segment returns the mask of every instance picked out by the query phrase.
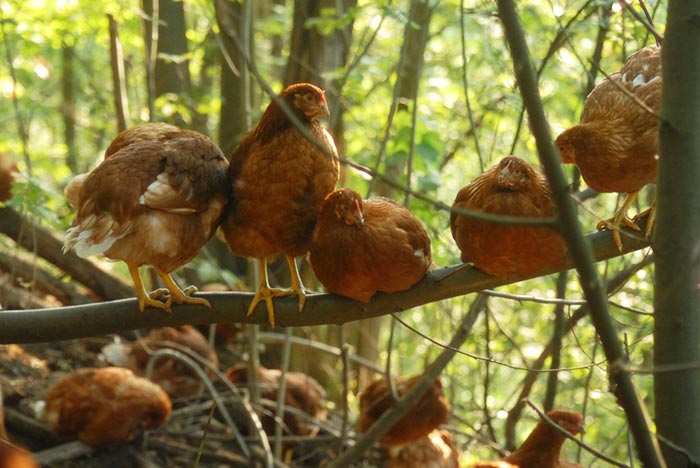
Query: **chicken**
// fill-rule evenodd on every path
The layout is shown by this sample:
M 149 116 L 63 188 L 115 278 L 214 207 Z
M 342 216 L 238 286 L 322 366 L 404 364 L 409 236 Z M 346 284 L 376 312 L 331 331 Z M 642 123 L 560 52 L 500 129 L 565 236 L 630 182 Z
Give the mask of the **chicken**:
M 215 231 L 227 200 L 228 188 L 227 173 L 228 163 L 219 148 L 205 135 L 162 123 L 140 124 L 119 134 L 107 149 L 104 160 L 91 173 L 78 176 L 69 183 L 65 191 L 68 202 L 79 211 L 67 232 L 64 250 L 74 248 L 80 257 L 101 253 L 111 259 L 123 260 L 127 265 L 135 285 L 139 309 L 153 307 L 169 311 L 172 303 L 184 303 L 210 306 L 207 300 L 189 296 L 197 289 L 192 287 L 180 290 L 170 274 L 193 259 Z M 138 271 L 140 265 L 151 265 L 167 287 L 147 294 Z M 156 299 L 167 292 L 169 296 L 164 303 Z
M 657 166 L 659 120 L 656 115 L 660 109 L 662 85 L 661 76 L 661 48 L 655 45 L 641 49 L 626 60 L 621 70 L 608 76 L 593 89 L 586 99 L 580 123 L 562 132 L 555 140 L 563 162 L 575 164 L 588 186 L 600 192 L 620 192 L 628 195 L 612 219 L 598 224 L 598 229 L 611 228 L 617 248 L 621 250 L 620 227 L 627 226 L 639 232 L 639 227 L 627 217 L 627 211 L 642 188 L 656 180 Z M 649 215 L 646 232 L 648 238 L 653 227 L 655 202 L 653 200 L 650 209 L 644 213 Z
M 15 161 L 10 157 L 4 154 L 0 153 L 0 203 L 9 200 L 11 196 L 12 183 L 14 182 L 18 171 Z
M 381 445 L 389 448 L 402 445 L 424 437 L 431 433 L 436 427 L 446 422 L 450 409 L 449 404 L 445 398 L 440 380 L 436 379 L 434 383 L 421 397 L 418 401 L 379 441 Z M 365 432 L 394 404 L 388 382 L 384 376 L 370 383 L 359 395 L 360 413 L 357 422 L 357 432 Z M 394 378 L 395 387 L 400 399 L 423 375 L 417 375 L 410 378 Z
M 134 371 L 137 375 L 144 376 L 149 361 L 154 351 L 159 349 L 170 348 L 189 356 L 196 355 L 215 367 L 219 366 L 216 352 L 210 347 L 206 338 L 192 326 L 185 325 L 177 327 L 165 327 L 151 330 L 147 336 L 142 339 L 128 345 L 128 359 L 123 363 L 111 362 L 116 365 L 122 365 Z M 165 390 L 172 399 L 193 397 L 199 394 L 203 387 L 203 383 L 196 372 L 188 365 L 173 357 L 167 356 L 161 356 L 155 361 L 150 380 L 156 383 Z M 213 375 L 204 365 L 200 364 L 208 374 Z
M 422 224 L 404 207 L 389 199 L 376 197 L 365 200 L 355 191 L 348 189 L 340 189 L 329 194 L 323 203 L 310 248 L 310 262 L 318 278 L 328 291 L 367 303 L 377 291 L 394 292 L 408 289 L 422 278 L 432 264 L 430 240 Z
M 166 393 L 157 385 L 144 378 L 135 376 L 131 370 L 115 367 L 89 368 L 78 370 L 55 384 L 48 390 L 44 412 L 44 418 L 55 432 L 70 439 L 78 439 L 90 446 L 110 446 L 129 441 L 141 430 L 159 428 L 169 419 L 171 412 L 171 402 Z
M 257 259 L 260 269 L 260 279 L 255 296 L 248 309 L 250 316 L 259 302 L 265 301 L 269 323 L 274 326 L 275 318 L 273 298 L 295 294 L 299 296 L 299 310 L 304 309 L 305 293 L 294 258 L 307 253 L 320 208 L 325 196 L 334 189 L 339 175 L 339 163 L 333 138 L 320 122 L 319 117 L 330 117 L 324 92 L 316 86 L 306 83 L 298 83 L 288 87 L 278 96 L 317 141 L 311 142 L 288 118 L 276 100 L 269 104 L 257 126 L 245 136 L 232 155 L 229 173 L 232 185 L 232 200 L 226 212 L 220 232 L 234 254 Z M 271 288 L 268 280 L 267 258 L 280 253 L 286 257 L 291 273 L 291 290 Z
M 398 447 L 394 450 L 390 450 L 386 464 L 387 468 L 459 468 L 459 452 L 453 442 L 451 435 L 446 430 L 435 429 L 426 436 Z
M 477 463 L 473 468 L 571 468 L 581 465 L 559 459 L 560 452 L 566 437 L 556 428 L 548 424 L 545 420 L 541 420 L 520 447 L 502 460 L 498 461 Z M 546 414 L 550 419 L 574 436 L 585 432 L 582 416 L 577 412 L 562 410 L 552 410 Z
M 516 276 L 523 277 L 533 276 L 538 272 L 562 265 L 567 248 L 565 241 L 559 233 L 548 227 L 497 223 L 459 214 L 452 210 L 450 219 L 452 235 L 461 251 L 462 262 L 471 262 L 479 269 L 493 276 L 502 277 Z M 452 207 L 498 215 L 537 218 L 552 218 L 556 216 L 556 207 L 548 184 L 545 178 L 525 161 L 515 156 L 507 156 L 459 191 Z
M 2 391 L 0 386 L 0 468 L 39 468 L 39 466 L 34 460 L 30 452 L 22 447 L 15 444 L 10 440 L 6 430 L 4 414 L 4 405 Z M 0 161 L 1 164 L 1 156 Z
M 297 409 L 309 415 L 309 419 L 320 421 L 326 420 L 327 410 L 325 404 L 326 393 L 322 386 L 313 378 L 301 372 L 286 372 L 285 377 L 285 407 Z M 277 369 L 268 369 L 262 366 L 257 367 L 257 381 L 262 399 L 269 400 L 261 418 L 265 432 L 270 435 L 274 434 L 276 405 L 280 385 L 281 371 Z M 284 434 L 311 436 L 318 434 L 319 426 L 311 423 L 306 419 L 286 410 L 283 420 Z M 237 386 L 248 386 L 248 371 L 246 365 L 239 365 L 229 368 L 226 372 L 227 378 Z

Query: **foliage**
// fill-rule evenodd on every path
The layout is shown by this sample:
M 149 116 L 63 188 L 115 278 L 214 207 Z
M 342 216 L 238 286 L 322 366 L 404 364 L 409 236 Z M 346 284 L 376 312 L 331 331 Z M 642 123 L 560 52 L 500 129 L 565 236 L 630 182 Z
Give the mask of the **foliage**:
M 347 160 L 388 173 L 389 166 L 404 168 L 400 174 L 389 174 L 404 186 L 409 175 L 413 190 L 449 205 L 460 187 L 507 154 L 515 153 L 536 164 L 537 154 L 525 120 L 498 18 L 492 2 L 446 0 L 435 3 L 418 98 L 387 127 L 409 2 L 359 2 L 358 7 L 341 17 L 331 8 L 305 24 L 324 34 L 354 22 L 349 62 L 358 64 L 347 72 L 342 90 Z M 217 66 L 209 59 L 219 51 L 213 36 L 219 33 L 211 5 L 186 0 L 194 103 L 175 95 L 161 96 L 156 103 L 157 115 L 149 117 L 139 3 L 127 0 L 65 0 L 48 9 L 45 2 L 0 1 L 2 25 L 11 59 L 0 59 L 0 151 L 15 156 L 26 179 L 17 184 L 11 205 L 57 230 L 64 230 L 71 216 L 60 192 L 69 178 L 61 85 L 63 47 L 74 46 L 74 105 L 78 131 L 76 143 L 80 169 L 92 168 L 116 131 L 111 88 L 107 12 L 116 16 L 124 46 L 131 124 L 149 119 L 166 120 L 173 112 L 188 116 L 194 111 L 206 115 L 206 126 L 214 136 L 220 105 Z M 491 297 L 486 318 L 482 318 L 443 378 L 457 417 L 452 421 L 465 462 L 496 457 L 480 440 L 493 436 L 502 444 L 507 412 L 516 405 L 521 382 L 553 333 L 553 305 L 520 299 Z M 519 1 L 521 17 L 540 78 L 540 90 L 554 134 L 578 121 L 596 38 L 603 21 L 610 21 L 600 66 L 606 72 L 614 71 L 628 54 L 654 40 L 643 26 L 615 5 L 609 20 L 602 13 L 612 2 L 572 0 L 557 2 Z M 605 454 L 623 460 L 629 459 L 625 418 L 607 389 L 607 368 L 590 321 L 585 317 L 563 339 L 556 405 L 585 411 L 589 430 L 584 440 Z M 621 336 L 625 334 L 634 368 L 651 367 L 651 295 L 654 270 L 647 266 L 609 296 Z M 289 43 L 292 1 L 259 10 L 254 25 L 255 60 L 265 79 L 278 91 Z M 398 317 L 427 337 L 446 344 L 471 302 L 471 297 L 460 297 L 405 312 Z M 380 356 L 384 361 L 391 352 L 392 371 L 399 374 L 419 373 L 440 350 L 436 344 L 397 323 L 392 347 Z M 459 255 L 449 233 L 448 213 L 413 198 L 410 207 L 424 223 L 432 237 L 435 262 L 441 265 L 458 263 Z M 587 231 L 613 212 L 616 196 L 603 195 L 582 204 L 581 221 Z M 499 292 L 554 299 L 556 278 L 543 277 L 502 288 Z M 649 253 L 636 253 L 598 265 L 602 276 L 610 278 Z M 368 181 L 365 173 L 348 169 L 345 185 L 367 192 Z M 193 265 L 207 281 L 215 280 L 220 270 L 202 258 Z M 539 404 L 544 400 L 547 373 L 540 374 L 529 398 Z M 653 398 L 651 378 L 635 378 L 649 409 Z M 665 2 L 647 2 L 658 28 L 665 20 Z M 577 301 L 582 296 L 575 277 L 568 278 L 565 298 Z M 526 410 L 523 423 L 517 426 L 520 441 L 538 417 Z M 27 127 L 31 174 L 24 158 L 19 123 Z M 254 122 L 268 99 L 254 86 Z M 568 459 L 577 457 L 576 447 L 567 443 Z M 409 153 L 413 155 L 411 175 L 404 171 Z M 572 303 L 563 309 L 568 318 L 579 305 Z M 283 45 L 276 55 L 270 53 L 281 36 Z M 417 106 L 417 123 L 413 129 L 411 106 Z M 237 282 L 231 272 L 218 281 Z M 585 452 L 580 455 L 587 464 L 594 458 Z M 388 329 L 379 340 L 388 343 Z M 376 160 L 385 145 L 383 161 Z

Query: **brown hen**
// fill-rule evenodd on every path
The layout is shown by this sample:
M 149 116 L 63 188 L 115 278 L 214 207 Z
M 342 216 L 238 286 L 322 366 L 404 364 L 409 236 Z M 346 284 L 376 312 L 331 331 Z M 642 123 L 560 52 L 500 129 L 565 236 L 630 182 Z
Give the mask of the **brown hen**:
M 285 407 L 295 408 L 307 414 L 311 420 L 324 421 L 327 416 L 327 410 L 325 404 L 326 393 L 322 386 L 313 378 L 301 372 L 285 372 Z M 257 372 L 257 383 L 262 398 L 268 401 L 262 415 L 261 420 L 265 432 L 270 435 L 274 434 L 276 405 L 279 392 L 281 373 L 280 369 L 269 369 L 258 365 Z M 308 422 L 305 418 L 285 410 L 283 421 L 284 434 L 311 436 L 318 434 L 319 426 Z M 229 368 L 226 372 L 226 376 L 230 381 L 238 386 L 247 386 L 249 383 L 247 365 L 240 365 Z
M 12 158 L 4 154 L 0 153 L 0 203 L 9 200 L 11 197 L 12 184 L 16 177 L 18 170 L 16 163 Z
M 318 119 L 322 117 L 329 118 L 329 113 L 324 92 L 316 86 L 306 83 L 299 83 L 287 87 L 279 96 L 316 140 L 312 142 L 295 126 L 275 100 L 269 104 L 257 126 L 245 136 L 231 157 L 230 175 L 233 188 L 232 199 L 223 221 L 221 231 L 231 250 L 238 255 L 257 259 L 260 269 L 260 279 L 256 294 L 248 309 L 249 316 L 259 302 L 265 301 L 270 324 L 274 325 L 275 318 L 272 297 L 298 294 L 300 311 L 305 303 L 305 293 L 294 258 L 307 253 L 318 214 L 325 196 L 334 189 L 339 175 L 339 164 L 333 138 Z M 290 290 L 270 288 L 267 271 L 267 258 L 280 253 L 286 257 L 291 273 L 292 284 Z
M 431 433 L 436 427 L 446 422 L 450 411 L 449 404 L 445 398 L 440 380 L 436 379 L 433 385 L 422 395 L 418 401 L 378 442 L 382 445 L 389 448 L 411 442 L 424 437 Z M 386 378 L 382 377 L 370 383 L 359 395 L 360 413 L 357 423 L 357 432 L 365 432 L 388 410 L 395 404 Z M 423 377 L 421 374 L 410 378 L 394 378 L 395 386 L 399 398 L 406 394 L 415 383 Z
M 386 464 L 387 468 L 459 468 L 459 451 L 455 445 L 450 434 L 445 430 L 435 429 L 426 436 L 389 450 L 388 456 Z
M 498 223 L 464 215 L 452 211 L 450 218 L 452 235 L 461 252 L 462 262 L 472 262 L 476 267 L 493 276 L 502 277 L 516 276 L 525 277 L 532 276 L 541 271 L 563 265 L 564 256 L 567 249 L 565 241 L 559 233 L 548 227 Z M 459 191 L 452 207 L 498 215 L 537 218 L 552 218 L 556 216 L 556 208 L 549 185 L 544 177 L 523 160 L 514 156 L 507 156 Z
M 219 148 L 205 135 L 163 123 L 141 124 L 119 134 L 106 151 L 104 160 L 91 173 L 78 176 L 67 185 L 65 193 L 70 204 L 79 210 L 66 235 L 64 250 L 74 248 L 80 257 L 101 253 L 109 258 L 123 260 L 127 265 L 135 284 L 139 309 L 143 311 L 146 306 L 169 310 L 172 303 L 188 303 L 209 306 L 208 300 L 189 296 L 196 288 L 180 289 L 170 274 L 194 258 L 205 243 L 210 239 L 219 223 L 228 192 L 227 171 L 228 163 Z M 138 271 L 140 265 L 151 265 L 167 287 L 147 294 Z M 167 292 L 169 296 L 165 302 L 158 301 L 157 297 Z
M 39 464 L 35 462 L 30 452 L 24 448 L 11 441 L 6 430 L 4 412 L 4 401 L 1 386 L 0 388 L 0 468 L 39 468 Z M 0 160 L 1 163 L 1 155 Z
M 44 412 L 44 418 L 55 432 L 67 438 L 80 440 L 89 446 L 109 446 L 128 441 L 141 431 L 160 427 L 169 419 L 171 412 L 171 402 L 166 393 L 157 385 L 146 379 L 135 376 L 131 370 L 116 367 L 80 369 L 55 384 L 48 390 Z
M 500 461 L 482 462 L 476 464 L 471 468 L 560 468 L 581 466 L 571 462 L 560 460 L 560 452 L 566 437 L 556 428 L 549 424 L 544 420 L 540 420 L 527 438 L 519 448 Z M 562 410 L 552 410 L 546 414 L 550 419 L 574 436 L 585 432 L 582 416 L 577 412 Z
M 165 327 L 151 330 L 147 336 L 133 343 L 128 346 L 129 358 L 126 362 L 126 366 L 141 376 L 145 375 L 147 365 L 154 351 L 161 349 L 173 349 L 186 355 L 197 355 L 213 366 L 218 366 L 218 359 L 217 354 L 209 345 L 208 341 L 200 332 L 190 325 L 175 327 Z M 193 397 L 200 393 L 203 387 L 203 383 L 196 372 L 188 365 L 173 357 L 167 356 L 161 356 L 155 361 L 150 380 L 162 387 L 172 399 Z M 212 377 L 212 372 L 202 364 L 198 363 Z
M 641 49 L 626 60 L 621 70 L 608 76 L 591 91 L 585 102 L 580 124 L 567 129 L 557 137 L 556 142 L 563 162 L 575 164 L 588 186 L 600 192 L 618 192 L 627 194 L 625 201 L 612 219 L 598 224 L 598 230 L 606 227 L 612 230 L 616 246 L 621 250 L 620 228 L 624 225 L 638 231 L 639 227 L 627 217 L 627 212 L 642 187 L 656 181 L 659 121 L 656 115 L 660 108 L 662 87 L 661 74 L 661 48 L 655 45 Z M 646 234 L 648 238 L 653 227 L 655 201 L 651 202 Z
M 366 302 L 378 291 L 389 293 L 408 289 L 420 280 L 431 265 L 431 251 L 430 240 L 422 224 L 404 207 L 389 199 L 376 197 L 365 200 L 355 191 L 348 189 L 341 189 L 333 192 L 326 197 L 315 229 L 310 249 L 310 262 L 319 280 L 328 291 Z

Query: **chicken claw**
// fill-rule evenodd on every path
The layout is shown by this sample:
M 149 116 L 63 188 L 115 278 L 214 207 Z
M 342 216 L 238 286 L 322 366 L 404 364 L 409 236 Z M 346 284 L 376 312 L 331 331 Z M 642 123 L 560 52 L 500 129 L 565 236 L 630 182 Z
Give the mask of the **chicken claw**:
M 260 279 L 257 291 L 247 311 L 247 316 L 251 316 L 258 303 L 264 300 L 266 305 L 270 325 L 274 327 L 275 323 L 275 313 L 272 298 L 277 297 L 283 297 L 295 294 L 299 296 L 299 310 L 301 311 L 305 303 L 306 296 L 296 264 L 293 257 L 286 257 L 289 266 L 292 279 L 292 284 L 290 289 L 271 288 L 269 284 L 267 269 L 267 259 L 258 259 L 260 274 Z
M 170 310 L 171 303 L 182 304 L 195 304 L 204 306 L 210 308 L 210 303 L 206 300 L 202 298 L 195 298 L 190 296 L 198 290 L 195 286 L 187 286 L 184 290 L 180 289 L 171 276 L 171 275 L 157 269 L 155 270 L 166 286 L 169 296 L 165 302 L 166 310 Z
M 614 217 L 608 220 L 600 221 L 597 225 L 597 230 L 608 229 L 612 232 L 614 242 L 619 252 L 622 252 L 622 243 L 620 233 L 621 227 L 627 227 L 637 232 L 641 232 L 639 226 L 634 223 L 634 221 L 627 216 L 627 212 L 631 204 L 633 203 L 637 196 L 638 192 L 633 192 L 628 194 L 622 206 L 616 212 Z

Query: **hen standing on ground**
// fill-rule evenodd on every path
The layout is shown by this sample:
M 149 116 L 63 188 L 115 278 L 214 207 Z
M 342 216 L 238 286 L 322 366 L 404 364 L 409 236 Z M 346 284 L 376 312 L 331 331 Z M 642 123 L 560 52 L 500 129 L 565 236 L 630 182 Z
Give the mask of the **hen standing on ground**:
M 423 277 L 431 264 L 431 253 L 430 240 L 423 226 L 406 208 L 391 200 L 377 197 L 364 200 L 355 190 L 341 189 L 330 193 L 322 206 L 310 249 L 310 262 L 319 280 L 331 292 L 366 302 L 378 291 L 393 292 L 408 289 Z
M 461 251 L 462 262 L 473 262 L 476 267 L 489 274 L 497 277 L 520 276 L 530 276 L 546 269 L 562 265 L 567 246 L 563 237 L 553 229 L 546 227 L 498 223 L 458 214 L 453 211 L 450 218 L 452 235 Z M 452 207 L 499 215 L 538 218 L 552 218 L 556 216 L 556 208 L 547 180 L 523 160 L 514 156 L 507 156 L 459 191 Z
M 611 74 L 595 87 L 586 99 L 581 119 L 581 123 L 561 133 L 556 140 L 563 162 L 576 164 L 588 186 L 600 192 L 615 192 L 628 193 L 625 201 L 612 219 L 598 224 L 598 230 L 607 227 L 612 230 L 616 246 L 621 250 L 620 228 L 624 225 L 638 231 L 639 227 L 627 217 L 627 211 L 642 188 L 656 181 L 659 121 L 655 114 L 660 109 L 662 85 L 661 76 L 661 48 L 653 44 L 640 50 L 628 58 L 619 72 Z M 654 222 L 655 201 L 651 203 L 645 235 L 650 235 Z
M 426 436 L 441 424 L 445 423 L 449 415 L 450 407 L 444 395 L 443 387 L 439 379 L 436 379 L 432 387 L 428 388 L 415 405 L 379 440 L 380 444 L 386 447 L 399 446 Z M 365 432 L 388 410 L 395 404 L 386 377 L 381 377 L 370 383 L 359 395 L 360 413 L 357 422 L 357 432 Z M 394 378 L 395 387 L 399 398 L 403 397 L 424 375 L 420 374 L 409 378 Z
M 172 303 L 188 303 L 209 306 L 208 300 L 190 297 L 195 288 L 180 289 L 169 274 L 192 260 L 214 233 L 227 200 L 227 162 L 220 149 L 205 135 L 162 123 L 151 123 L 136 126 L 119 134 L 106 151 L 104 160 L 89 174 L 79 175 L 68 184 L 65 191 L 68 202 L 79 211 L 67 232 L 64 249 L 74 248 L 80 257 L 101 253 L 109 258 L 123 260 L 127 265 L 135 284 L 139 308 L 142 312 L 146 306 L 169 310 Z M 167 289 L 147 293 L 137 270 L 140 265 L 152 265 Z M 164 303 L 155 299 L 166 292 L 170 295 Z
M 294 258 L 307 253 L 318 214 L 323 200 L 335 187 L 339 174 L 339 163 L 333 138 L 319 121 L 319 117 L 330 117 L 324 92 L 316 86 L 306 83 L 298 83 L 288 87 L 278 96 L 317 141 L 310 141 L 292 122 L 275 99 L 269 104 L 257 126 L 245 136 L 232 155 L 230 169 L 232 188 L 232 199 L 222 224 L 221 231 L 231 250 L 238 255 L 257 259 L 260 269 L 260 280 L 256 294 L 247 312 L 250 316 L 259 302 L 265 301 L 270 324 L 275 325 L 273 298 L 293 294 L 299 295 L 299 309 L 303 309 L 305 293 Z M 274 289 L 269 286 L 267 271 L 267 258 L 280 253 L 285 255 L 291 272 L 292 285 L 290 290 Z
M 261 413 L 261 421 L 265 431 L 269 436 L 274 434 L 276 425 L 282 424 L 285 434 L 308 436 L 314 437 L 319 431 L 320 426 L 314 422 L 326 420 L 328 412 L 326 406 L 326 391 L 314 378 L 304 373 L 290 371 L 285 373 L 285 388 L 284 403 L 285 407 L 299 410 L 311 418 L 304 418 L 289 411 L 285 411 L 282 423 L 274 417 L 277 406 L 277 402 L 283 373 L 278 369 L 269 369 L 262 366 L 257 366 L 257 382 L 262 398 L 269 402 L 263 402 L 264 409 Z M 248 365 L 236 365 L 226 370 L 226 377 L 238 387 L 249 386 Z
M 481 462 L 471 468 L 543 468 L 580 467 L 580 465 L 560 459 L 560 452 L 566 437 L 563 433 L 543 420 L 541 420 L 520 447 L 501 461 Z M 562 410 L 554 410 L 547 413 L 546 416 L 574 436 L 580 433 L 585 433 L 582 416 L 577 412 Z
M 131 370 L 115 367 L 87 368 L 76 371 L 55 384 L 47 392 L 44 418 L 55 432 L 66 437 L 80 440 L 89 446 L 109 446 L 128 441 L 144 429 L 154 429 L 163 425 L 170 418 L 172 406 L 167 394 L 159 386 L 144 378 L 136 377 Z

